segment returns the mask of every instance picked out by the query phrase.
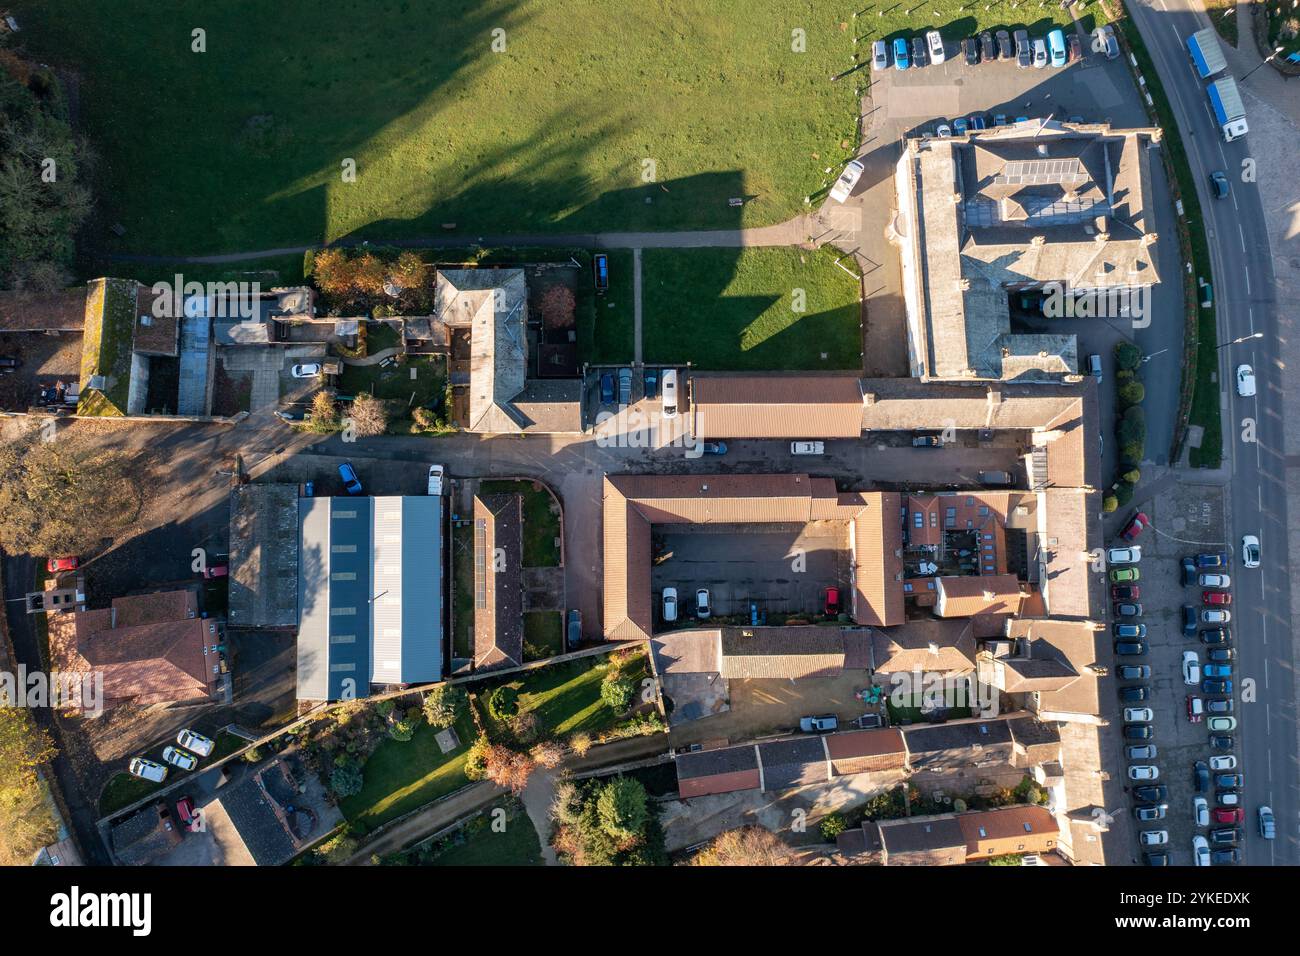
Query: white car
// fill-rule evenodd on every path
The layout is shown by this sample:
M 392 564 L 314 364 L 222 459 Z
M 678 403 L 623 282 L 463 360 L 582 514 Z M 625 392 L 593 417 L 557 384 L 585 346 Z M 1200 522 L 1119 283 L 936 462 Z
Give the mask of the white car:
M 791 443 L 791 455 L 821 455 L 825 453 L 824 441 L 796 441 Z
M 1209 760 L 1209 766 L 1212 771 L 1228 771 L 1236 769 L 1237 763 L 1235 756 L 1229 754 L 1212 756 Z
M 184 729 L 176 736 L 176 743 L 182 747 L 201 757 L 207 757 L 211 755 L 215 747 L 214 741 L 189 729 Z
M 1198 576 L 1198 586 L 1204 588 L 1221 589 L 1225 590 L 1231 588 L 1231 581 L 1230 576 L 1226 574 L 1208 573 L 1203 573 Z
M 1045 38 L 1038 37 L 1033 39 L 1032 46 L 1033 66 L 1036 68 L 1045 68 L 1048 64 L 1048 53 Z
M 662 409 L 661 414 L 666 419 L 676 418 L 678 411 L 677 388 L 677 369 L 668 369 L 663 372 L 661 388 Z
M 1205 797 L 1193 797 L 1193 805 L 1195 825 L 1199 827 L 1207 827 L 1210 821 L 1208 803 Z
M 1190 686 L 1194 686 L 1198 685 L 1200 681 L 1199 674 L 1199 658 L 1197 652 L 1188 650 L 1183 653 L 1182 662 L 1183 677 L 1186 685 Z
M 443 480 L 445 473 L 444 466 L 436 464 L 429 466 L 427 484 L 427 494 L 431 496 L 441 496 L 443 493 Z
M 678 616 L 678 593 L 676 588 L 672 587 L 666 587 L 663 591 L 663 620 L 666 622 L 673 622 L 677 620 Z
M 1229 716 L 1216 716 L 1209 718 L 1207 725 L 1210 732 L 1229 732 L 1234 731 L 1237 727 L 1237 721 L 1235 717 Z
M 1251 569 L 1259 568 L 1261 559 L 1261 551 L 1260 542 L 1257 536 L 1248 534 L 1242 537 L 1242 560 L 1244 567 Z
M 943 41 L 939 30 L 931 30 L 926 33 L 926 38 L 930 56 L 931 63 L 935 65 L 942 64 L 945 60 L 945 53 Z
M 1159 771 L 1157 767 L 1153 765 L 1135 765 L 1128 768 L 1128 776 L 1130 780 L 1137 781 L 1156 781 L 1159 777 Z
M 1201 621 L 1206 624 L 1225 624 L 1231 622 L 1231 613 L 1225 609 L 1215 608 L 1202 609 L 1201 616 Z
M 1216 799 L 1218 807 L 1235 807 L 1240 805 L 1240 792 L 1227 790 L 1217 792 Z
M 1118 547 L 1108 549 L 1107 556 L 1108 563 L 1114 565 L 1124 565 L 1140 563 L 1142 554 L 1140 545 L 1130 547 Z
M 154 761 L 139 757 L 135 757 L 129 762 L 128 772 L 133 776 L 156 783 L 162 783 L 168 775 L 168 768 Z
M 1253 368 L 1248 364 L 1241 364 L 1236 371 L 1236 385 L 1239 396 L 1244 397 L 1253 397 L 1256 393 L 1256 383 Z
M 1130 707 L 1124 709 L 1124 721 L 1127 723 L 1149 723 L 1153 721 L 1154 717 L 1152 709 L 1143 707 Z
M 1192 842 L 1195 862 L 1195 866 L 1211 866 L 1211 856 L 1208 842 L 1204 836 L 1195 835 Z M 1208 820 L 1208 810 L 1207 812 L 1207 822 Z
M 878 40 L 873 43 L 873 70 L 882 71 L 888 69 L 888 46 L 884 40 Z
M 831 189 L 829 195 L 832 200 L 841 203 L 847 200 L 861 177 L 865 169 L 864 165 L 856 160 L 851 160 L 845 167 L 839 178 Z
M 311 378 L 320 375 L 322 370 L 322 365 L 319 363 L 312 363 L 308 364 L 295 364 L 291 369 L 291 375 L 295 378 Z
M 172 746 L 168 746 L 163 751 L 162 756 L 164 761 L 183 770 L 191 771 L 197 766 L 198 760 L 193 754 Z
M 1168 843 L 1168 833 L 1164 830 L 1155 830 L 1153 831 L 1143 831 L 1140 835 L 1140 843 L 1145 846 L 1164 845 Z
M 696 593 L 696 617 L 702 620 L 707 619 L 711 616 L 710 596 L 708 589 L 704 588 L 699 588 Z

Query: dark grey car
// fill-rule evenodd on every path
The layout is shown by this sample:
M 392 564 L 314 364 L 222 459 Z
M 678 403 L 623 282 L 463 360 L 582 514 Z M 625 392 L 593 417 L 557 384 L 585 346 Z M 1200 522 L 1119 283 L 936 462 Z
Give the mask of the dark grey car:
M 1022 68 L 1027 68 L 1031 66 L 1032 62 L 1032 55 L 1029 35 L 1027 30 L 1015 30 L 1014 36 L 1018 66 Z
M 1005 30 L 997 30 L 996 35 L 999 55 L 1001 59 L 1011 59 L 1013 55 L 1013 47 L 1010 34 Z

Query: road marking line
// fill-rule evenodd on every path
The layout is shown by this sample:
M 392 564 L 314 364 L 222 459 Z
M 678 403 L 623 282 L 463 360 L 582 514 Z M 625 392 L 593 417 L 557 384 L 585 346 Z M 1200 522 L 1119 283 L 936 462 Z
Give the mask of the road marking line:
M 1244 235 L 1244 229 L 1240 223 L 1238 225 L 1241 242 L 1241 246 L 1244 254 L 1247 250 L 1246 241 Z

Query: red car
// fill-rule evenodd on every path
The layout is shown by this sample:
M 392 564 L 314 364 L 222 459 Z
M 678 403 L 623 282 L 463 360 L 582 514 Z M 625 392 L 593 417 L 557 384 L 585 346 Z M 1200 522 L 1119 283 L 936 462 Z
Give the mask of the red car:
M 1143 530 L 1150 524 L 1150 520 L 1146 514 L 1139 511 L 1131 517 L 1121 533 L 1121 537 L 1126 541 L 1132 541 L 1139 537 Z
M 1202 722 L 1204 714 L 1204 702 L 1199 696 L 1193 695 L 1186 695 L 1186 709 L 1189 722 L 1194 723 L 1198 723 Z
M 75 556 L 65 556 L 67 557 L 51 558 L 47 559 L 47 573 L 55 573 L 77 569 L 79 565 L 79 559 Z
M 1226 808 L 1224 807 L 1216 807 L 1211 813 L 1213 822 L 1223 824 L 1238 824 L 1244 822 L 1244 810 L 1239 807 Z
M 829 587 L 825 589 L 825 614 L 828 616 L 837 616 L 840 612 L 840 592 L 838 588 L 834 587 Z
M 193 832 L 200 827 L 200 819 L 193 801 L 189 796 L 184 796 L 177 802 L 176 807 L 178 818 L 186 831 Z
M 204 579 L 222 578 L 228 576 L 228 565 L 217 565 L 215 566 L 207 567 L 204 572 Z
M 1111 597 L 1113 602 L 1136 602 L 1140 597 L 1140 587 L 1136 585 L 1113 585 L 1111 588 Z
M 1232 594 L 1213 591 L 1203 591 L 1202 598 L 1204 604 L 1211 605 L 1230 605 L 1232 602 Z

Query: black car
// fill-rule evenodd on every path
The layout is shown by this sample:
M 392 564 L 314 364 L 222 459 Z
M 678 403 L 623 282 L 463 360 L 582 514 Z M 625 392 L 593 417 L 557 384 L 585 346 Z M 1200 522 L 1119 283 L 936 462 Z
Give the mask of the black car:
M 912 440 L 912 447 L 919 448 L 943 448 L 943 443 L 941 437 L 932 435 L 915 436 Z
M 1132 788 L 1132 794 L 1135 800 L 1150 803 L 1158 803 L 1167 802 L 1168 796 L 1168 788 L 1164 785 L 1143 785 Z
M 1228 197 L 1230 192 L 1229 182 L 1225 174 L 1221 171 L 1213 171 L 1210 176 L 1210 180 L 1213 191 L 1217 199 L 1224 199 Z
M 996 33 L 996 39 L 998 47 L 999 55 L 1002 59 L 1011 59 L 1014 54 L 1010 33 L 1006 30 L 998 30 Z
M 22 366 L 23 363 L 21 359 L 8 356 L 0 357 L 0 368 L 7 369 L 15 369 Z
M 1229 647 L 1213 647 L 1207 649 L 1205 657 L 1207 661 L 1215 663 L 1224 663 L 1233 661 L 1235 658 L 1235 651 Z
M 1138 586 L 1130 585 L 1116 585 L 1111 587 L 1111 597 L 1113 601 L 1120 602 L 1133 602 L 1139 599 L 1140 594 L 1140 590 Z
M 1142 724 L 1130 723 L 1123 726 L 1122 734 L 1125 739 L 1132 740 L 1148 740 L 1154 738 L 1154 732 L 1152 728 L 1149 724 Z
M 1133 807 L 1133 813 L 1135 818 L 1140 821 L 1147 822 L 1166 818 L 1167 810 L 1167 804 L 1144 804 Z
M 915 36 L 912 41 L 912 67 L 923 67 L 929 64 L 929 60 L 928 53 L 926 44 L 922 36 Z
M 582 619 L 580 610 L 576 609 L 570 609 L 567 621 L 567 641 L 570 649 L 577 648 L 581 642 L 582 636 Z
M 1135 703 L 1144 701 L 1150 699 L 1151 695 L 1150 688 L 1146 685 L 1131 685 L 1120 687 L 1118 691 L 1120 700 L 1125 703 Z
M 1210 787 L 1210 774 L 1208 766 L 1205 761 L 1196 761 L 1193 770 L 1193 780 L 1196 793 L 1202 793 L 1208 791 Z
M 1200 639 L 1202 643 L 1208 646 L 1228 646 L 1231 642 L 1231 630 L 1228 628 L 1214 628 L 1202 631 L 1200 635 Z
M 1151 670 L 1149 665 L 1121 665 L 1118 669 L 1118 677 L 1122 680 L 1134 680 L 1149 679 L 1151 675 Z
M 967 65 L 978 65 L 980 58 L 978 44 L 974 37 L 967 37 L 962 42 L 963 51 Z
M 643 374 L 644 392 L 645 399 L 653 399 L 657 397 L 659 380 L 659 373 L 657 369 L 645 369 Z
M 1224 751 L 1231 751 L 1234 747 L 1234 738 L 1229 734 L 1211 734 L 1209 737 L 1209 743 L 1212 749 Z
M 989 31 L 983 31 L 979 36 L 982 58 L 985 62 L 994 62 L 997 58 L 997 53 L 993 36 Z
M 1032 56 L 1030 39 L 1027 30 L 1016 30 L 1014 35 L 1016 48 L 1017 61 L 1019 68 L 1029 68 L 1032 64 Z
M 1234 707 L 1232 698 L 1214 698 L 1206 701 L 1206 709 L 1209 714 L 1232 714 Z
M 1214 829 L 1209 832 L 1209 840 L 1211 844 L 1226 845 L 1235 844 L 1241 842 L 1243 835 L 1241 829 L 1236 827 L 1227 827 L 1223 828 Z
M 1198 615 L 1197 608 L 1192 605 L 1184 605 L 1182 608 L 1182 631 L 1185 636 L 1196 636 L 1198 625 Z
M 1235 847 L 1214 849 L 1211 853 L 1211 862 L 1215 865 L 1222 865 L 1237 864 L 1241 862 L 1242 858 L 1241 851 Z
M 1195 586 L 1197 583 L 1197 568 L 1194 559 L 1190 557 L 1185 557 L 1181 559 L 1182 579 L 1183 586 Z
M 1150 851 L 1144 853 L 1144 861 L 1146 866 L 1170 866 L 1170 861 L 1169 854 L 1165 852 L 1156 852 Z
M 1114 654 L 1122 656 L 1140 656 L 1147 654 L 1147 646 L 1145 642 L 1141 641 L 1117 641 L 1114 645 Z

